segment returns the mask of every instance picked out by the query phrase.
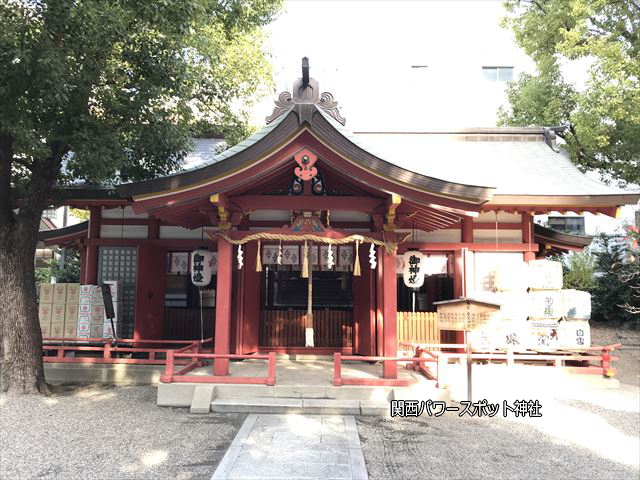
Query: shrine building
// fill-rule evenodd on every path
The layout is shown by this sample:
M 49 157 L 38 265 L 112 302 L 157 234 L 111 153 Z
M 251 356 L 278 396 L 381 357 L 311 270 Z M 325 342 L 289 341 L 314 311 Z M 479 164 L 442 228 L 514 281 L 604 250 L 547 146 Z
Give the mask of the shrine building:
M 122 337 L 137 340 L 182 340 L 211 338 L 214 354 L 313 353 L 395 357 L 401 341 L 415 339 L 432 343 L 464 343 L 463 333 L 438 329 L 436 324 L 417 332 L 420 312 L 436 312 L 435 302 L 470 297 L 481 291 L 489 291 L 497 266 L 543 258 L 546 254 L 583 249 L 592 239 L 562 233 L 534 224 L 533 215 L 553 212 L 586 212 L 614 216 L 620 206 L 637 203 L 640 195 L 597 182 L 580 172 L 557 145 L 553 128 L 484 128 L 434 132 L 351 132 L 331 93 L 322 93 L 305 68 L 291 91 L 280 94 L 264 128 L 240 143 L 218 154 L 215 140 L 198 138 L 181 171 L 149 180 L 113 186 L 74 185 L 64 190 L 64 204 L 91 211 L 88 222 L 40 234 L 45 244 L 77 248 L 81 253 L 81 284 L 98 285 L 109 279 L 122 282 Z M 412 289 L 405 284 L 403 256 L 408 250 L 423 254 L 420 284 Z M 210 281 L 193 270 L 194 250 L 209 252 L 213 272 Z M 215 376 L 229 373 L 228 359 L 215 360 Z M 394 378 L 398 363 L 385 363 L 384 377 Z

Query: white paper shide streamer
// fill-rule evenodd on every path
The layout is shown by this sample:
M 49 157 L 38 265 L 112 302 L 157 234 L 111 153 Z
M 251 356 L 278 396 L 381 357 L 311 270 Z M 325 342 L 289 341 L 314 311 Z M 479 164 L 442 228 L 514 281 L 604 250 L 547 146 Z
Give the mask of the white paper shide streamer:
M 370 245 L 369 254 L 369 260 L 370 266 L 372 270 L 376 268 L 377 264 L 376 253 L 375 246 L 373 243 Z
M 243 254 L 242 245 L 238 245 L 237 260 L 238 266 L 238 270 L 242 269 L 243 265 Z

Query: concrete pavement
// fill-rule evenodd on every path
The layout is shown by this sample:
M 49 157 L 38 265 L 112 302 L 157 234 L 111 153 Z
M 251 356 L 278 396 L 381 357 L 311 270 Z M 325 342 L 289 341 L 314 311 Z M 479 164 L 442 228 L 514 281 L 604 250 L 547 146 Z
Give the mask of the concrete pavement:
M 248 416 L 214 474 L 211 480 L 290 479 L 343 479 L 364 480 L 368 478 L 354 416 L 326 415 L 296 415 L 253 414 Z

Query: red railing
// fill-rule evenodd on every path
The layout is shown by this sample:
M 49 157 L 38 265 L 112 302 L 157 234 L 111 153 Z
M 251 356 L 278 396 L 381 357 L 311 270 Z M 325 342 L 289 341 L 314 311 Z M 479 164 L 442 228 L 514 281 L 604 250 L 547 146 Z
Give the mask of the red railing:
M 141 364 L 164 365 L 169 352 L 174 352 L 173 348 L 160 348 L 133 346 L 121 346 L 121 344 L 150 345 L 185 345 L 177 350 L 181 352 L 192 351 L 196 353 L 202 352 L 204 344 L 211 342 L 211 339 L 199 340 L 163 340 L 105 339 L 97 338 L 79 339 L 57 338 L 43 338 L 44 342 L 60 342 L 64 344 L 58 345 L 43 344 L 43 352 L 54 352 L 56 355 L 43 355 L 43 361 L 47 363 L 84 363 L 107 364 Z M 66 352 L 75 352 L 74 356 L 67 356 Z M 86 345 L 88 344 L 102 344 L 100 345 Z
M 337 351 L 334 355 L 334 378 L 333 382 L 334 386 L 351 385 L 380 386 L 408 386 L 417 382 L 415 378 L 346 378 L 342 376 L 342 361 L 348 361 L 377 362 L 402 362 L 411 363 L 415 360 L 414 357 L 409 356 L 393 357 L 373 356 L 343 355 Z M 419 362 L 427 362 L 427 359 L 424 359 Z
M 461 362 L 480 360 L 498 361 L 510 366 L 523 362 L 535 362 L 539 366 L 551 366 L 570 373 L 587 374 L 596 374 L 611 377 L 616 375 L 616 369 L 612 367 L 611 362 L 618 360 L 617 356 L 610 355 L 612 351 L 620 347 L 620 343 L 607 346 L 597 346 L 581 348 L 579 354 L 550 354 L 516 353 L 511 351 L 486 353 L 473 353 L 467 345 L 459 344 L 412 344 L 415 349 L 413 367 L 429 378 L 438 381 L 438 387 L 445 387 L 447 383 L 446 369 L 450 359 L 457 359 Z M 466 353 L 443 352 L 442 349 L 465 349 Z M 436 363 L 435 373 L 422 363 Z M 580 363 L 582 365 L 566 365 L 566 362 Z M 411 345 L 404 343 L 405 347 Z M 594 366 L 594 362 L 600 364 Z
M 558 368 L 571 373 L 588 374 L 597 374 L 607 376 L 615 376 L 616 370 L 611 366 L 611 362 L 618 360 L 618 356 L 612 356 L 611 352 L 621 346 L 620 343 L 607 346 L 600 346 L 588 347 L 581 349 L 581 354 L 543 354 L 515 353 L 511 351 L 488 353 L 473 353 L 467 344 L 417 344 L 401 343 L 401 347 L 411 346 L 414 350 L 413 356 L 390 357 L 374 356 L 348 356 L 338 353 L 334 353 L 334 385 L 405 386 L 415 383 L 416 379 L 406 378 L 343 378 L 342 373 L 342 361 L 383 362 L 383 361 L 404 362 L 406 366 L 420 372 L 430 379 L 438 381 L 437 386 L 441 388 L 446 387 L 447 383 L 446 369 L 450 359 L 457 359 L 461 362 L 472 362 L 476 360 L 484 360 L 501 361 L 510 366 L 520 362 L 538 362 Z M 442 349 L 466 350 L 466 353 L 446 352 Z M 578 362 L 583 365 L 573 365 L 567 366 L 566 362 Z M 426 363 L 435 364 L 435 372 L 428 367 Z M 593 362 L 600 363 L 594 366 Z
M 276 381 L 276 356 L 275 351 L 265 355 L 261 354 L 244 355 L 226 354 L 192 353 L 169 350 L 167 356 L 165 374 L 160 377 L 160 381 L 164 383 L 180 382 L 199 383 L 220 383 L 243 384 L 261 384 L 273 386 Z M 268 360 L 268 372 L 266 377 L 242 377 L 211 375 L 188 375 L 186 374 L 202 364 L 203 360 L 215 360 L 217 359 L 253 359 Z M 192 359 L 184 367 L 175 372 L 175 365 L 179 359 Z

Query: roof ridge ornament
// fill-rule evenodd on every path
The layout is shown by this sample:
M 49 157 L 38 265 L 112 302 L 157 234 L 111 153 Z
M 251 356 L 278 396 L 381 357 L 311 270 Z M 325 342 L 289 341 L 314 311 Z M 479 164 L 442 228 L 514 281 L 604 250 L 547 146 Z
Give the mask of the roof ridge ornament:
M 319 93 L 319 86 L 317 81 L 309 76 L 309 62 L 307 57 L 303 57 L 302 62 L 302 77 L 295 82 L 293 88 L 293 93 L 286 91 L 282 92 L 275 101 L 275 106 L 271 115 L 266 118 L 266 124 L 270 123 L 292 108 L 297 104 L 313 104 L 322 109 L 340 124 L 344 126 L 347 120 L 340 115 L 338 104 L 331 93 L 327 92 Z

